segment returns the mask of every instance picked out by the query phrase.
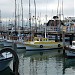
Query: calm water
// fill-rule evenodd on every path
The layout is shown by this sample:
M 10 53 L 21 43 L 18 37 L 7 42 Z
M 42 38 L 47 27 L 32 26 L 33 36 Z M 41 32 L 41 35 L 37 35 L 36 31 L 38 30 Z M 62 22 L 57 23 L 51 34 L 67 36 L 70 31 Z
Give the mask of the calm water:
M 74 67 L 75 63 L 75 59 L 69 59 L 65 58 L 62 56 L 62 52 L 58 53 L 58 51 L 56 50 L 52 51 L 44 52 L 42 53 L 38 52 L 38 54 L 35 54 L 35 52 L 32 56 L 32 54 L 28 56 L 27 55 L 22 53 L 23 54 L 18 54 L 20 59 L 20 63 L 19 68 L 20 75 L 75 75 L 75 71 Z
M 19 64 L 19 71 L 20 75 L 75 75 L 75 59 L 72 59 L 64 58 L 61 51 L 60 53 L 56 50 L 52 50 L 54 51 L 42 52 L 44 53 L 40 52 L 42 53 L 38 52 L 37 53 L 33 52 L 35 53 L 32 52 L 27 55 L 25 52 L 19 53 L 18 54 L 20 63 Z M 11 67 L 12 70 L 12 62 L 10 67 Z M 34 54 L 31 54 L 32 53 Z

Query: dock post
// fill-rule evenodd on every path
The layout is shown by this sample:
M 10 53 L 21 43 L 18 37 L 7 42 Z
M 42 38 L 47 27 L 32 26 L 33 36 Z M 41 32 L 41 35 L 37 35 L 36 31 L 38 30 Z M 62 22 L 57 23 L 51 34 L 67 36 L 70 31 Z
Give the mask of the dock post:
M 64 49 L 65 45 L 65 32 L 63 30 L 62 34 L 62 38 L 63 46 L 63 55 L 65 55 L 65 47 Z
M 59 41 L 58 40 L 58 35 L 55 35 L 55 42 Z
M 74 34 L 73 33 L 70 37 L 70 45 L 72 45 L 72 41 L 73 41 Z

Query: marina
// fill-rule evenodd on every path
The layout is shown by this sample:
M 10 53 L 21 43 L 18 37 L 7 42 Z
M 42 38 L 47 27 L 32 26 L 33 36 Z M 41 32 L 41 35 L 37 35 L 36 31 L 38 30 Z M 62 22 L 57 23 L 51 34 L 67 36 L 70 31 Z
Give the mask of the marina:
M 62 0 L 44 0 L 46 1 L 40 0 L 18 0 L 2 0 L 0 3 L 1 8 L 0 9 L 0 75 L 75 75 L 75 26 L 74 1 Z M 71 7 L 68 7 L 69 6 Z

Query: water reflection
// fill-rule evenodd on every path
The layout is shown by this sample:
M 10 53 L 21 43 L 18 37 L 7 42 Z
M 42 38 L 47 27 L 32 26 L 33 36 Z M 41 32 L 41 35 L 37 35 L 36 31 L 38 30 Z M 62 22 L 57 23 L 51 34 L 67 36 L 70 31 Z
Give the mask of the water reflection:
M 75 75 L 75 58 L 69 58 L 71 59 L 67 58 L 62 59 L 64 60 L 63 63 L 63 73 L 64 75 L 69 73 L 69 75 Z
M 29 57 L 24 57 L 20 59 L 21 62 L 20 62 L 20 73 L 21 73 L 21 75 L 23 74 L 23 75 L 63 75 L 61 73 L 62 72 L 62 55 L 60 55 L 60 53 L 56 52 L 57 54 L 54 55 L 55 52 L 52 53 L 52 52 L 50 53 L 49 52 L 48 53 L 46 52 L 46 53 L 42 53 L 43 52 L 40 53 Z M 58 54 L 59 54 L 59 55 Z M 22 59 L 22 60 L 21 59 Z M 23 69 L 23 70 L 22 70 Z
M 73 59 L 64 58 L 62 54 L 57 52 L 58 51 L 54 52 L 55 51 L 51 52 L 43 52 L 29 56 L 25 56 L 25 53 L 22 53 L 18 54 L 19 58 L 19 63 L 20 61 L 19 67 L 19 71 L 20 75 L 75 75 L 75 58 Z
M 70 59 L 72 58 L 68 59 L 65 59 L 65 68 L 75 68 L 75 58 Z

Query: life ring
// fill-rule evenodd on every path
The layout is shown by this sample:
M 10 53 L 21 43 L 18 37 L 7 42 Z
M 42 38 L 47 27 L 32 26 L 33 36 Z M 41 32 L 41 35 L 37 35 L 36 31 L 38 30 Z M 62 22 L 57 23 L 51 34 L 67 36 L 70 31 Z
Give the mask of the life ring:
M 40 45 L 40 48 L 43 48 L 43 45 Z
M 60 43 L 59 45 L 58 43 L 58 47 L 61 47 Z

